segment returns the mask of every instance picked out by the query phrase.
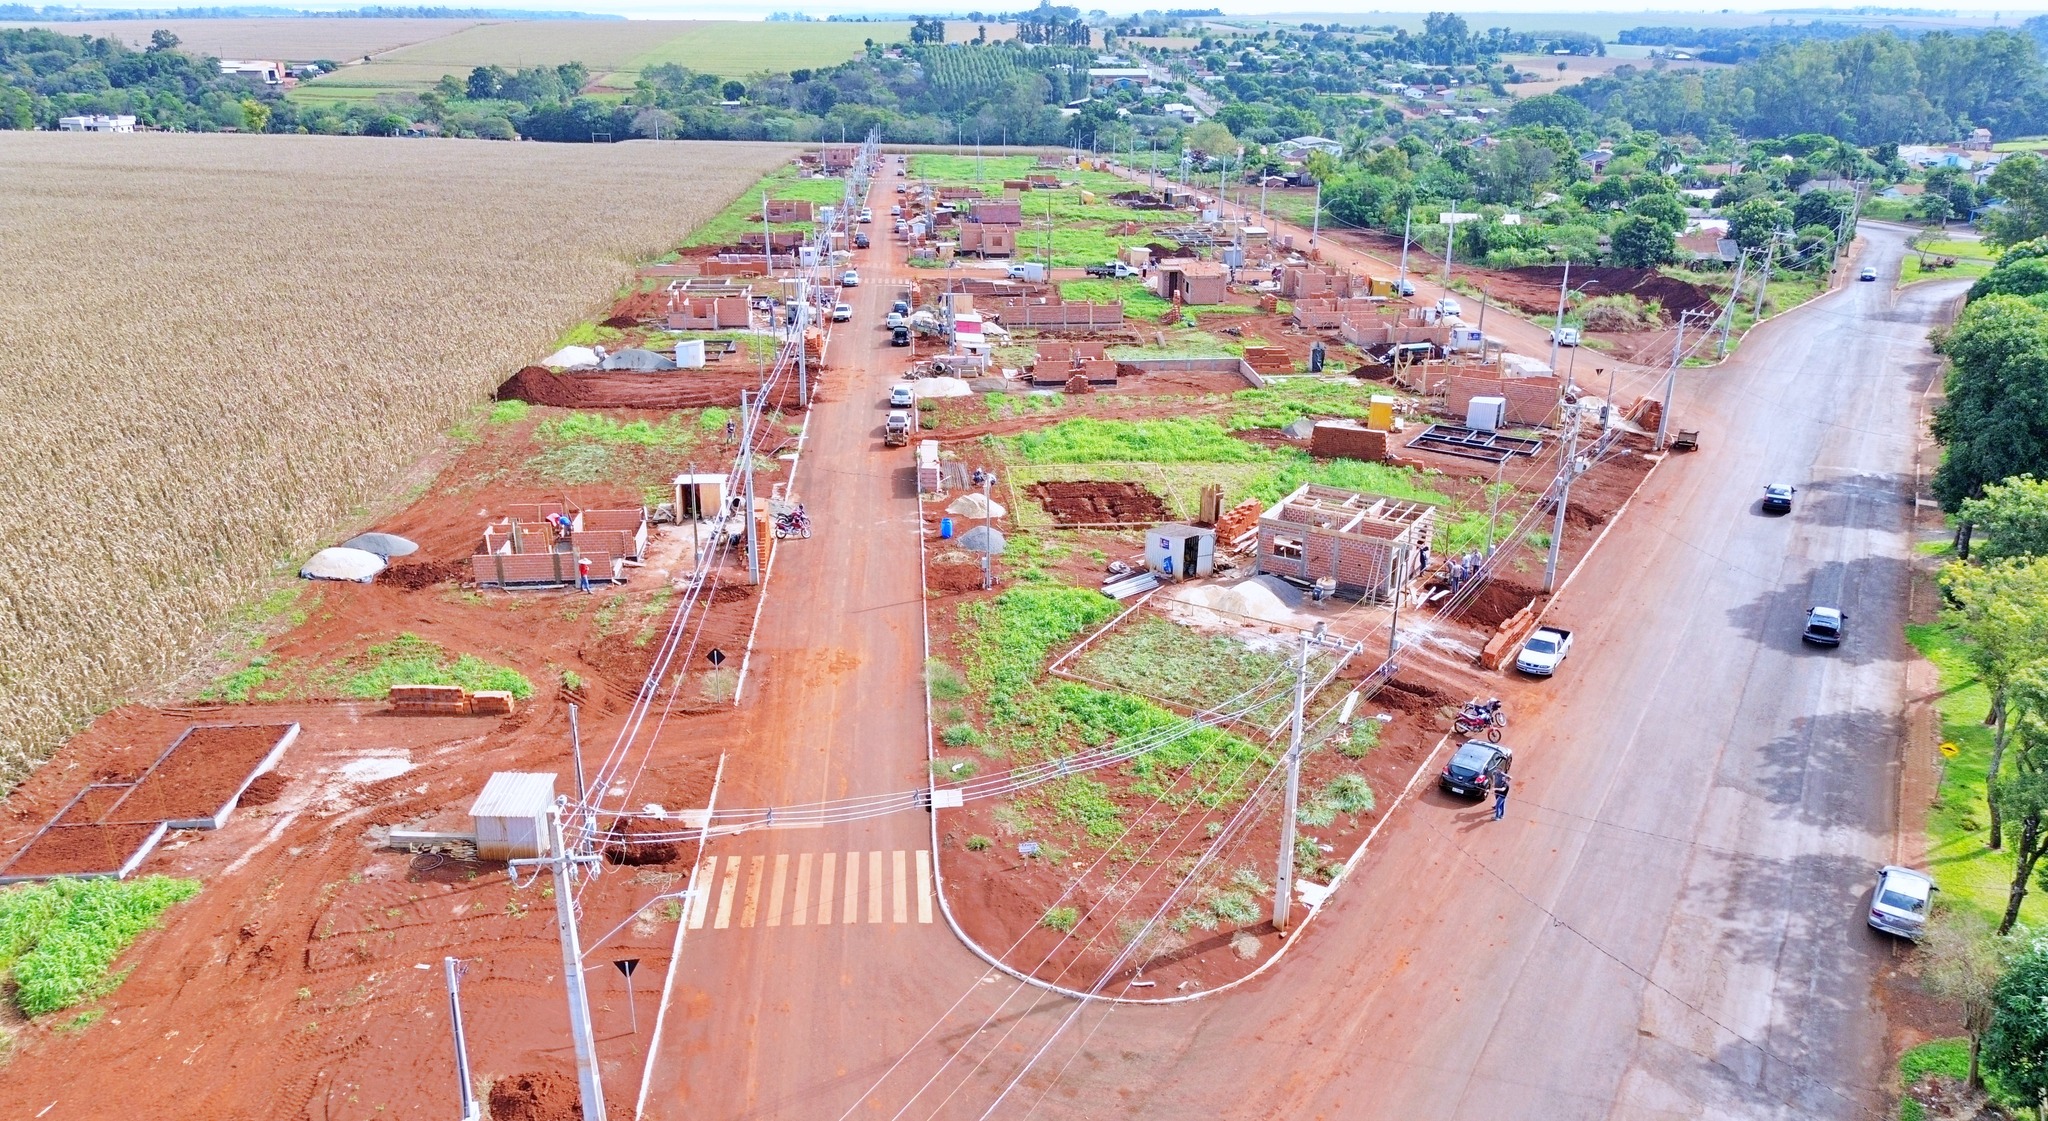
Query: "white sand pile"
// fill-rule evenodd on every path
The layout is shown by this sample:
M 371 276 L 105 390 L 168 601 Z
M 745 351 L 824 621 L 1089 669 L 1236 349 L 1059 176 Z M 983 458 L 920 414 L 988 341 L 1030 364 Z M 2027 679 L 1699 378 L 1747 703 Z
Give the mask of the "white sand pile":
M 914 396 L 918 398 L 941 398 L 971 396 L 974 392 L 965 380 L 948 376 L 937 376 L 918 379 L 911 383 Z

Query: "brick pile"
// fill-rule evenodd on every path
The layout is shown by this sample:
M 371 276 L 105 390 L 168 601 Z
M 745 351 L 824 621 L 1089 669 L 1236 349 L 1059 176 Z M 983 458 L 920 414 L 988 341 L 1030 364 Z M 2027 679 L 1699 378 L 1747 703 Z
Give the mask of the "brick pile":
M 457 715 L 506 716 L 514 714 L 514 697 L 509 691 L 483 690 L 471 693 L 459 685 L 395 685 L 389 688 L 388 697 L 393 712 L 398 715 Z
M 1259 520 L 1264 511 L 1264 505 L 1256 500 L 1248 499 L 1225 511 L 1216 526 L 1217 540 L 1222 547 L 1230 548 L 1241 538 L 1256 531 Z
M 1294 372 L 1295 362 L 1283 347 L 1245 346 L 1243 355 L 1245 362 L 1256 372 L 1262 374 L 1288 374 Z

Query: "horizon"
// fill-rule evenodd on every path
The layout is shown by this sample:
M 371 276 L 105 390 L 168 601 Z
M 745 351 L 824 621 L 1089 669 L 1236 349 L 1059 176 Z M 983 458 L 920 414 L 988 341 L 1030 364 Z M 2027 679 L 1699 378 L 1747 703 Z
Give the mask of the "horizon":
M 1731 18 L 1751 22 L 1796 22 L 1853 16 L 1872 21 L 1980 23 L 1992 26 L 2014 26 L 2034 15 L 2048 13 L 2048 0 L 1983 9 L 1912 8 L 1826 2 L 1787 7 L 1782 0 L 1729 0 L 1709 6 L 1644 9 L 1620 0 L 1596 0 L 1564 6 L 1549 0 L 1495 0 L 1476 10 L 1453 10 L 1471 26 L 1492 26 L 1491 17 L 1637 16 L 1645 26 L 1669 24 L 1678 19 L 1703 20 L 1728 27 Z M 629 20 L 714 20 L 766 22 L 760 5 L 678 4 L 671 0 L 619 0 L 593 5 L 544 0 L 500 0 L 473 5 L 479 8 L 520 11 L 568 11 Z M 1370 11 L 1331 11 L 1306 8 L 1286 0 L 1240 2 L 1222 6 L 1222 19 L 1245 18 L 1368 25 L 1381 21 L 1374 17 L 1412 17 L 1447 9 L 1442 0 L 1382 0 Z M 868 16 L 877 21 L 907 20 L 922 13 L 854 0 L 825 0 L 821 3 L 776 5 L 773 10 L 801 13 L 821 19 L 830 16 Z M 319 12 L 351 11 L 370 5 L 341 2 L 292 4 L 288 1 L 260 6 Z M 1167 9 L 1159 5 L 1072 4 L 1068 6 L 1120 16 Z M 62 9 L 82 14 L 140 9 L 66 4 Z M 938 12 L 950 19 L 977 8 L 970 4 Z M 1000 9 L 1020 13 L 1029 5 Z M 458 9 L 466 6 L 458 1 L 444 6 Z

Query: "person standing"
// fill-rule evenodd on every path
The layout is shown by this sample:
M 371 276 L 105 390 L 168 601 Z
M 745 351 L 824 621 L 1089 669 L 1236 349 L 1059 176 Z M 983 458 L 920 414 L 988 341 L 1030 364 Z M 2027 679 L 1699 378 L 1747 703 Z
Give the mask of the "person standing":
M 590 578 L 591 564 L 590 560 L 586 555 L 578 558 L 577 564 L 578 586 L 579 590 L 587 594 L 593 591 Z
M 1503 820 L 1510 789 L 1510 780 L 1507 772 L 1501 771 L 1496 774 L 1494 782 L 1494 821 Z

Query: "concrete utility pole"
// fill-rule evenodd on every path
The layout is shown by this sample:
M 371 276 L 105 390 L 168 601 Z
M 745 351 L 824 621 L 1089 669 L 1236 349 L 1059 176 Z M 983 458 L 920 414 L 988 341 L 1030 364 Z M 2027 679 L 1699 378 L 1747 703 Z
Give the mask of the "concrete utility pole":
M 1559 335 L 1563 326 L 1562 321 L 1565 311 L 1568 292 L 1571 261 L 1567 256 L 1560 285 L 1557 309 L 1553 331 L 1551 335 L 1550 365 L 1554 373 L 1557 363 L 1559 344 Z
M 983 590 L 993 589 L 992 559 L 994 551 L 994 532 L 992 528 L 992 486 L 994 480 L 992 474 L 984 476 L 981 493 L 984 499 L 984 535 L 982 555 Z
M 768 193 L 764 186 L 762 200 L 763 233 L 764 239 L 764 275 L 772 277 L 773 273 L 773 243 L 769 223 L 769 204 Z
M 807 365 L 807 323 L 810 292 L 808 280 L 799 279 L 797 285 L 796 317 L 795 325 L 797 368 L 799 383 L 799 406 L 807 409 L 809 403 Z
M 1554 592 L 1569 494 L 1570 485 L 1578 471 L 1577 450 L 1579 419 L 1577 405 L 1568 405 L 1564 414 L 1565 437 L 1564 451 L 1557 480 L 1556 508 L 1542 591 L 1546 594 Z
M 1311 237 L 1309 245 L 1312 250 L 1316 247 L 1319 232 L 1322 185 L 1319 179 L 1316 184 L 1316 191 L 1312 219 Z
M 1662 396 L 1662 405 L 1654 449 L 1661 452 L 1665 449 L 1670 416 L 1671 405 L 1675 384 L 1676 373 L 1683 359 L 1683 342 L 1686 324 L 1693 314 L 1689 312 L 1681 314 L 1674 342 L 1673 353 Z
M 565 798 L 560 798 L 548 811 L 548 855 L 509 861 L 511 868 L 546 866 L 552 875 L 572 1035 L 574 1045 L 583 1118 L 587 1121 L 607 1121 L 584 980 L 581 943 L 575 916 L 574 891 L 577 866 L 595 866 L 600 859 L 591 853 L 570 852 L 564 842 L 561 820 Z
M 1728 348 L 1728 342 L 1735 310 L 1740 301 L 1740 292 L 1748 256 L 1746 253 L 1738 256 L 1738 266 L 1733 283 L 1728 303 L 1724 311 L 1717 355 L 1725 358 Z
M 1754 319 L 1760 319 L 1762 305 L 1765 299 L 1772 268 L 1775 249 L 1779 235 L 1775 230 L 1767 243 L 1763 274 L 1758 286 L 1752 314 Z
M 1447 238 L 1444 262 L 1444 269 L 1443 284 L 1448 287 L 1451 276 L 1455 237 L 1457 207 L 1458 203 L 1454 201 L 1453 210 L 1450 216 L 1451 220 L 1445 223 L 1447 230 Z
M 1300 641 L 1289 744 L 1286 757 L 1286 772 L 1273 913 L 1273 922 L 1276 930 L 1287 931 L 1290 917 L 1299 786 L 1310 635 L 1303 634 Z
M 1406 285 L 1408 274 L 1408 261 L 1412 223 L 1412 203 L 1408 206 L 1404 222 L 1404 232 L 1402 249 L 1399 266 L 1399 274 L 1397 284 L 1397 291 Z
M 444 971 L 450 1006 L 461 1112 L 458 1121 L 479 1121 L 480 1109 L 472 1090 L 472 1080 L 466 1046 L 466 1039 L 459 1000 L 459 984 L 465 969 L 462 961 L 454 957 L 444 957 Z
M 741 390 L 742 427 L 743 489 L 745 504 L 745 519 L 749 576 L 749 584 L 758 585 L 760 581 L 759 534 L 756 522 L 755 503 L 753 436 L 753 413 L 749 405 L 747 391 Z

